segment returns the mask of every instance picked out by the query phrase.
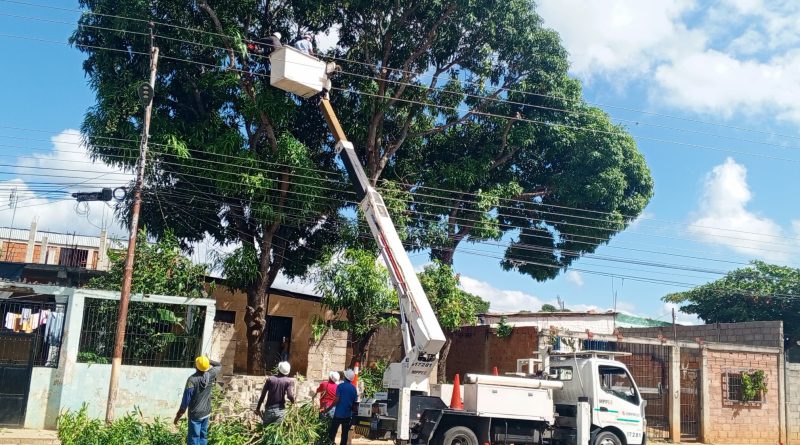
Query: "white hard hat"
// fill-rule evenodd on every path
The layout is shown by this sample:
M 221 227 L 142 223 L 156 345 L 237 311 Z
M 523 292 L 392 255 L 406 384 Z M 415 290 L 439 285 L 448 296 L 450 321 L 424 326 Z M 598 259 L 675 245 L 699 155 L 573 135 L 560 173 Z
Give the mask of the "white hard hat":
M 344 375 L 345 377 L 348 381 L 352 381 L 355 377 L 355 373 L 352 369 L 348 369 L 344 371 Z
M 272 35 L 279 39 L 281 39 L 282 36 L 281 35 L 279 32 L 274 32 Z
M 280 374 L 287 375 L 289 374 L 291 367 L 289 362 L 283 361 L 278 364 L 278 370 Z
M 329 374 L 329 379 L 335 383 L 338 382 L 340 377 L 339 372 L 335 371 L 331 371 Z

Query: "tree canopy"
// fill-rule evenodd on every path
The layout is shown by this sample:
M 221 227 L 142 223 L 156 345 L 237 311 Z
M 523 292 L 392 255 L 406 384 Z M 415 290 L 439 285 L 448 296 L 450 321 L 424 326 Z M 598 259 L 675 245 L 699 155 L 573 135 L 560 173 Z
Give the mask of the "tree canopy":
M 793 341 L 800 340 L 800 298 L 800 269 L 770 264 L 760 261 L 753 261 L 750 266 L 731 271 L 725 277 L 685 292 L 674 293 L 663 297 L 664 301 L 682 304 L 679 309 L 684 313 L 695 314 L 707 323 L 782 320 L 786 336 Z
M 398 305 L 396 292 L 389 287 L 389 272 L 377 259 L 376 255 L 370 251 L 354 249 L 347 249 L 341 254 L 327 259 L 318 274 L 317 291 L 322 294 L 322 304 L 334 313 L 335 318 L 327 323 L 331 327 L 348 331 L 353 347 L 353 361 L 365 360 L 373 336 L 381 326 L 396 324 L 396 318 L 391 314 L 396 311 Z
M 149 22 L 154 21 L 155 43 L 160 49 L 142 219 L 151 235 L 162 236 L 168 228 L 187 246 L 208 236 L 239 249 L 220 260 L 230 284 L 247 293 L 248 372 L 260 366 L 268 290 L 280 272 L 294 278 L 353 239 L 347 210 L 354 208 L 353 196 L 314 100 L 304 100 L 269 86 L 269 61 L 247 51 L 245 42 L 280 31 L 290 42 L 303 31 L 338 31 L 339 41 L 324 57 L 336 57 L 343 70 L 334 80 L 333 101 L 349 139 L 354 141 L 372 182 L 404 199 L 394 214 L 411 249 L 431 249 L 432 257 L 450 265 L 460 242 L 495 241 L 514 236 L 500 265 L 542 280 L 554 277 L 580 255 L 593 251 L 639 215 L 652 194 L 652 181 L 646 165 L 631 137 L 602 111 L 583 102 L 580 83 L 568 77 L 566 53 L 556 33 L 544 27 L 532 0 L 422 0 L 414 2 L 347 0 L 342 2 L 270 1 L 214 2 L 79 0 L 87 9 L 70 41 L 87 56 L 83 67 L 96 98 L 81 127 L 93 156 L 113 165 L 131 168 L 136 164 L 143 112 L 136 96 L 137 86 L 148 77 Z

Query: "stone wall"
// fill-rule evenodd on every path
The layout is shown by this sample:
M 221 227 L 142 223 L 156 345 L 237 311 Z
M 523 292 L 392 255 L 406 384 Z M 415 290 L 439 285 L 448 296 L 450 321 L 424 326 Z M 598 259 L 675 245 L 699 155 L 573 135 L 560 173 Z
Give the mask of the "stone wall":
M 218 414 L 224 416 L 236 415 L 255 420 L 254 410 L 257 405 L 264 384 L 267 377 L 262 376 L 234 375 L 226 377 L 218 382 L 223 390 L 223 402 Z M 307 401 L 311 399 L 320 382 L 301 378 L 295 380 L 295 388 L 296 401 Z
M 786 363 L 786 384 L 787 410 L 787 429 L 788 443 L 791 445 L 800 444 L 800 364 L 796 363 Z
M 783 325 L 781 321 L 756 321 L 758 322 L 726 323 L 687 326 L 677 326 L 677 332 L 678 340 L 694 341 L 697 337 L 707 342 L 713 342 L 766 347 L 783 347 Z M 621 333 L 626 337 L 636 337 L 657 338 L 660 334 L 670 340 L 674 339 L 673 327 L 638 328 L 620 328 Z
M 753 353 L 712 351 L 708 350 L 707 356 L 708 403 L 706 407 L 709 411 L 710 424 L 706 426 L 706 435 L 702 440 L 707 443 L 744 444 L 773 444 L 780 443 L 780 398 L 778 363 L 778 355 Z M 751 369 L 760 369 L 765 372 L 768 390 L 762 403 L 745 403 L 728 401 L 725 374 L 729 372 L 738 372 Z

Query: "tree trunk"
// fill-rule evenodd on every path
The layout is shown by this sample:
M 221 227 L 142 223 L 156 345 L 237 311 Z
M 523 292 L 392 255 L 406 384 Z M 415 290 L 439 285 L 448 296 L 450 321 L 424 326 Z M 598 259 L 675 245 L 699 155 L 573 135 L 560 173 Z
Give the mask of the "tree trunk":
M 443 264 L 450 266 L 454 265 L 453 264 L 455 248 L 431 248 L 431 259 L 440 261 Z
M 439 354 L 439 358 L 437 366 L 437 377 L 438 383 L 447 383 L 447 368 L 446 364 L 447 358 L 449 354 L 450 348 L 452 344 L 451 333 L 447 332 L 446 335 L 446 341 L 441 350 Z
M 356 362 L 361 362 L 362 368 L 366 365 L 369 358 L 369 350 L 373 339 L 377 331 L 375 328 L 367 333 L 360 339 L 354 342 L 353 343 L 353 354 L 350 363 L 350 367 L 353 368 Z
M 246 335 L 248 343 L 247 348 L 247 374 L 253 375 L 262 370 L 262 344 L 263 336 L 266 325 L 265 314 L 266 316 L 265 296 L 265 291 L 260 289 L 250 289 L 247 293 L 247 305 L 244 317 L 245 325 L 247 330 Z

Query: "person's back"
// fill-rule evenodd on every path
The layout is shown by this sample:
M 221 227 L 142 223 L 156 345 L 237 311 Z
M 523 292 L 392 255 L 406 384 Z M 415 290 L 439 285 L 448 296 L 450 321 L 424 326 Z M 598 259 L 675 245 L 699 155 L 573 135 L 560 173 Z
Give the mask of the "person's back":
M 283 375 L 279 376 L 270 376 L 265 383 L 265 388 L 268 393 L 265 406 L 268 408 L 279 406 L 281 409 L 285 409 L 286 399 L 288 398 L 290 402 L 294 402 L 294 395 L 292 390 L 293 386 L 293 380 L 292 378 Z
M 336 397 L 336 393 L 338 385 L 334 382 L 330 380 L 323 382 L 319 386 L 318 390 L 322 395 L 320 401 L 320 409 L 324 410 L 330 407 L 333 403 Z
M 209 420 L 211 413 L 211 406 L 212 392 L 216 377 L 221 371 L 221 364 L 202 356 L 195 359 L 196 372 L 187 379 L 180 407 L 173 422 L 177 424 L 184 413 L 188 411 L 187 445 L 207 445 L 207 435 Z
M 352 417 L 352 409 L 357 399 L 357 391 L 354 385 L 348 380 L 346 380 L 337 386 L 336 395 L 339 400 L 334 409 L 334 417 L 339 418 L 348 418 Z

